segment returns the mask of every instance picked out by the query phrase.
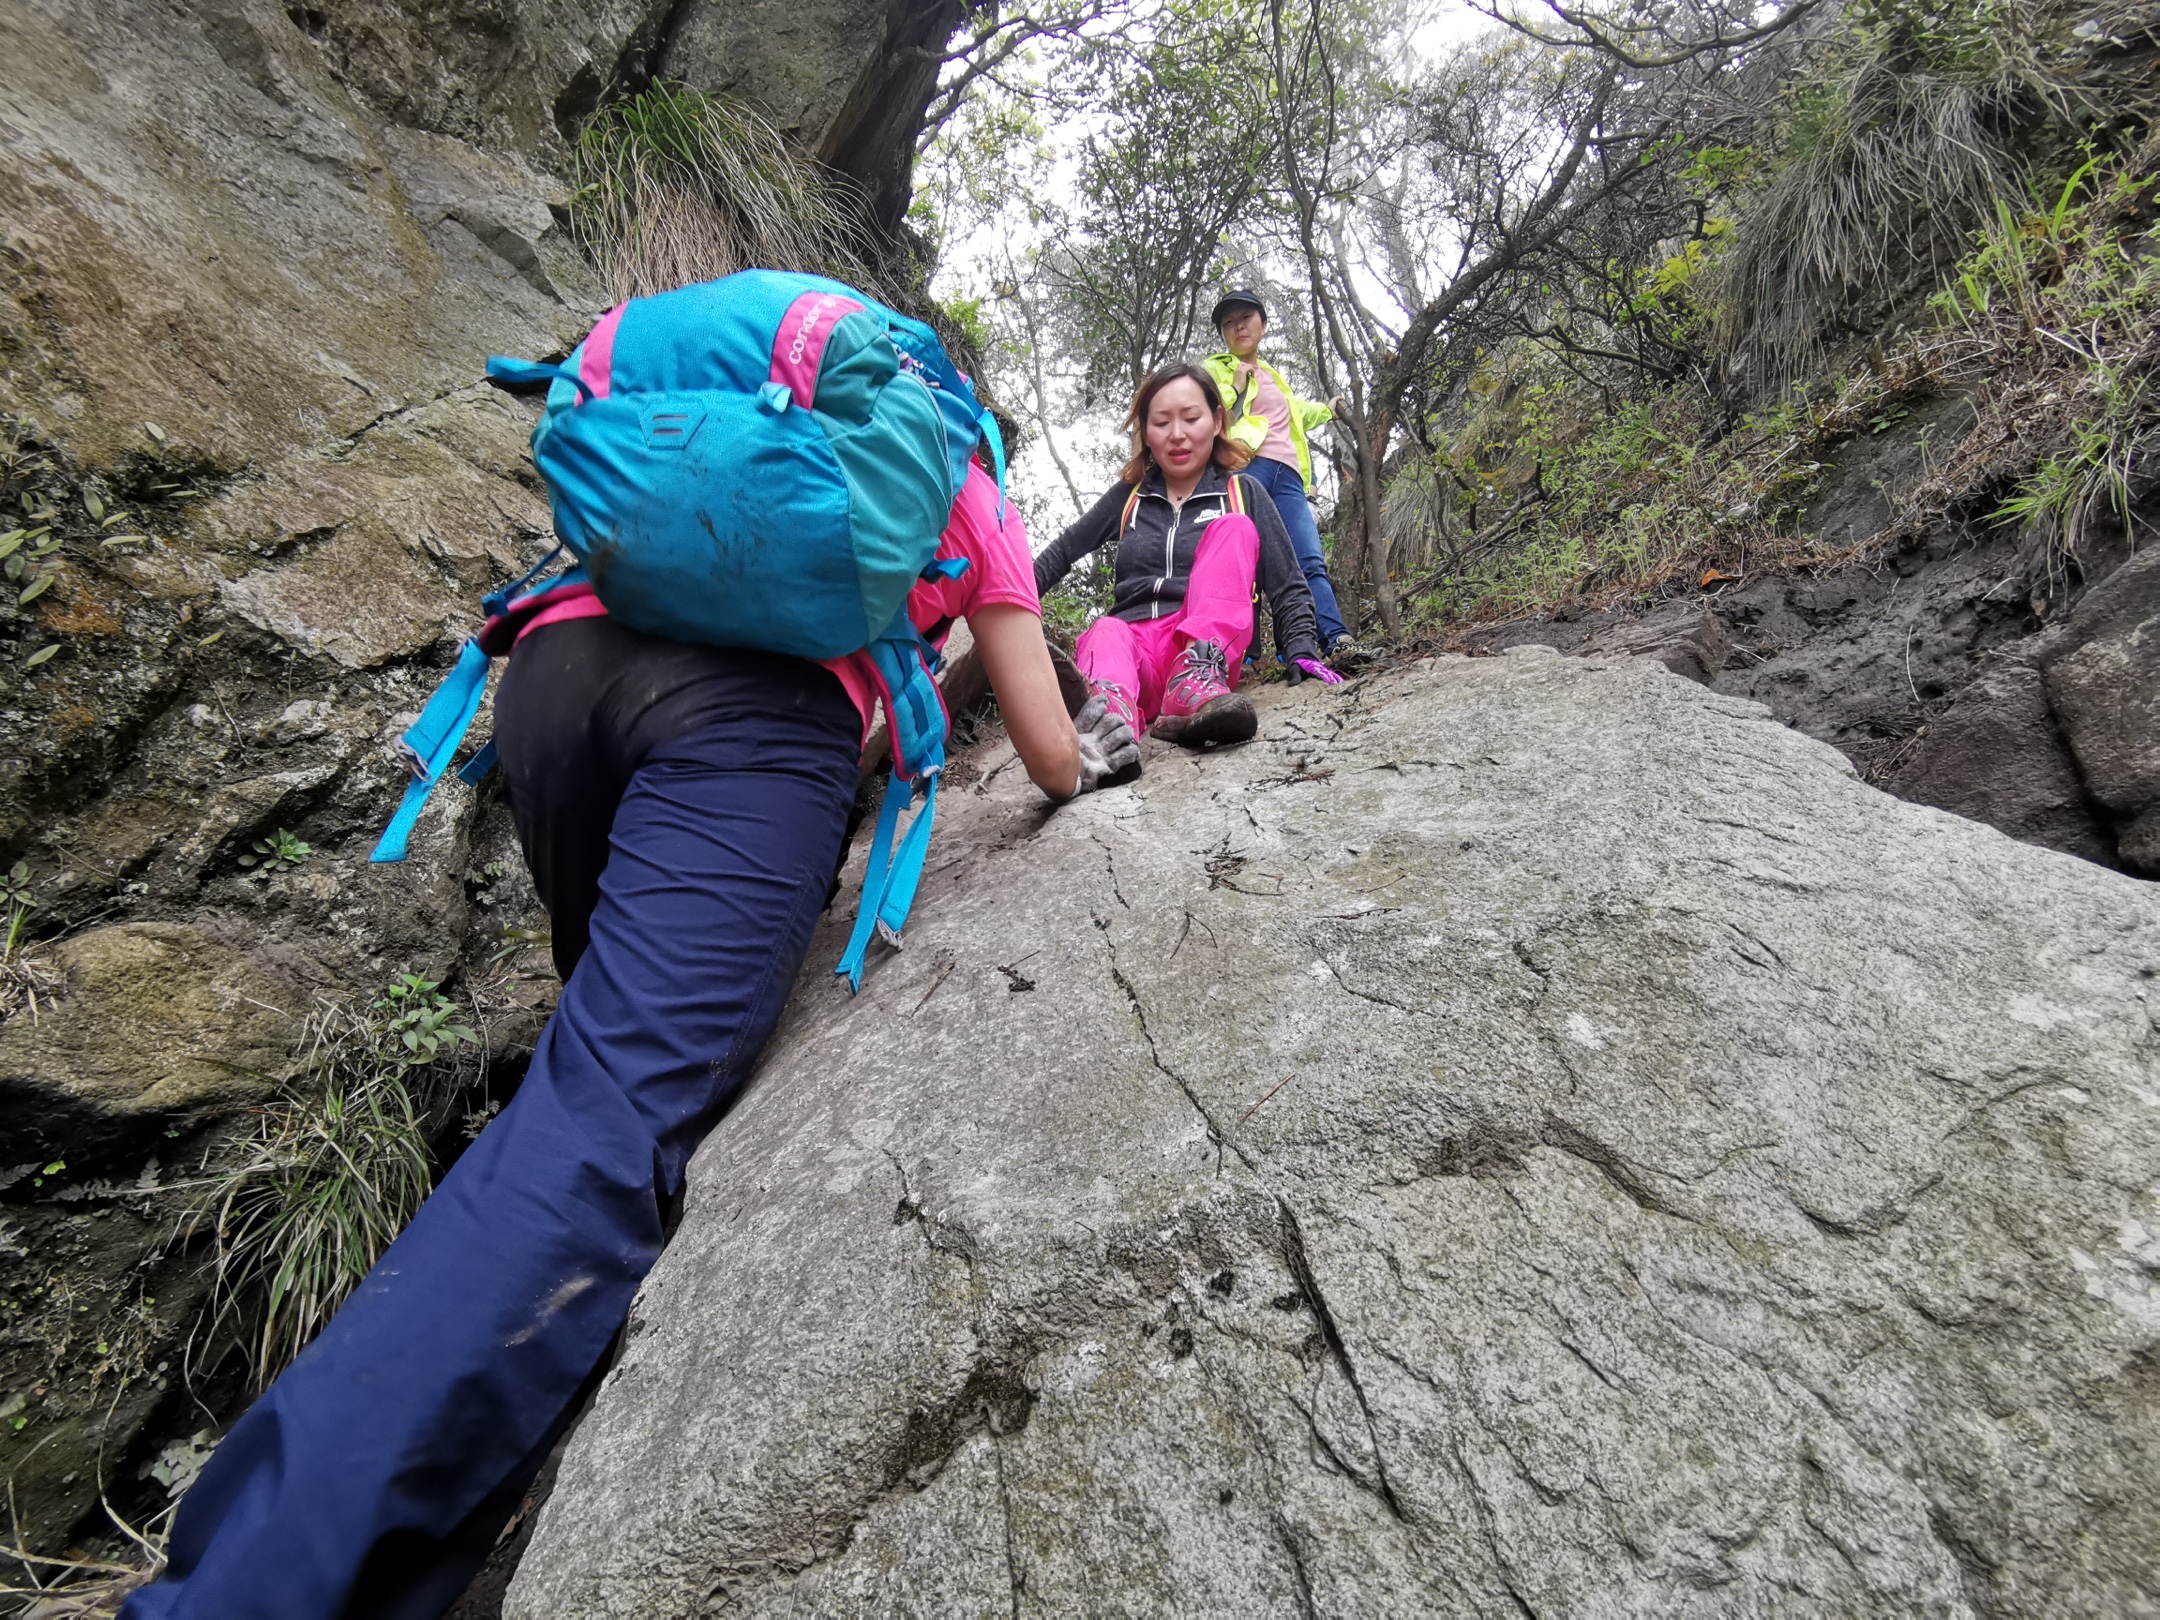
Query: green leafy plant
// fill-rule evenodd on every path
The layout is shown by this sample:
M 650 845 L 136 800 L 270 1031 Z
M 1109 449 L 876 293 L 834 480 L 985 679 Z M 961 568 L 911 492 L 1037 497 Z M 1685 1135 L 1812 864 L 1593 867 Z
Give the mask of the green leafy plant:
M 254 841 L 249 852 L 239 856 L 239 864 L 245 868 L 253 868 L 262 873 L 274 873 L 296 868 L 305 862 L 313 852 L 312 846 L 287 829 L 280 828 L 266 838 Z
M 410 974 L 401 976 L 372 1009 L 383 1015 L 383 1028 L 392 1047 L 391 1057 L 409 1064 L 432 1063 L 444 1050 L 479 1041 L 477 1032 L 458 1020 L 460 1011 L 456 1003 L 441 994 L 437 982 Z
M 308 1020 L 299 1072 L 276 1101 L 261 1111 L 237 1161 L 212 1175 L 179 1229 L 183 1239 L 207 1228 L 214 1238 L 211 1299 L 196 1327 L 195 1348 L 213 1360 L 230 1348 L 243 1354 L 258 1385 L 264 1385 L 313 1338 L 415 1213 L 433 1185 L 430 1139 L 454 1088 L 459 1053 L 480 1039 L 433 980 L 404 974 L 363 1013 L 325 1006 Z

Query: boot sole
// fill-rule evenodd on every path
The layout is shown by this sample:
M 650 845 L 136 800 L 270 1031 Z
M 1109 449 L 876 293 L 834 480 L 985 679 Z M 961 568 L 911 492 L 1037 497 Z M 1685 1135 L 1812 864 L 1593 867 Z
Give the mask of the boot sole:
M 1158 718 L 1152 729 L 1154 736 L 1194 749 L 1249 741 L 1257 732 L 1257 715 L 1249 700 L 1239 694 L 1232 693 L 1213 699 L 1189 716 L 1165 716 Z

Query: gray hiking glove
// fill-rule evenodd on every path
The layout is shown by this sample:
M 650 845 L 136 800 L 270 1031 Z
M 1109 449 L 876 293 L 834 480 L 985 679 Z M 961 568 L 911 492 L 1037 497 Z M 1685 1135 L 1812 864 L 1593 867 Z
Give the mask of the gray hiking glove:
M 1107 779 L 1137 770 L 1141 759 L 1136 736 L 1123 718 L 1111 710 L 1100 694 L 1091 696 L 1073 720 L 1079 741 L 1080 771 L 1076 795 L 1103 785 Z

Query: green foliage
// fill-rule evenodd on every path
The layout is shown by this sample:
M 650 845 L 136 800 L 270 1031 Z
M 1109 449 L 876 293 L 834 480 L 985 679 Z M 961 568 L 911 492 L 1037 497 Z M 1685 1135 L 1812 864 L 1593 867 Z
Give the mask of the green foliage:
M 1046 636 L 1069 653 L 1078 637 L 1092 621 L 1110 608 L 1113 576 L 1111 566 L 1081 566 L 1042 597 L 1043 623 Z
M 372 1009 L 382 1015 L 384 1031 L 393 1055 L 409 1064 L 429 1064 L 447 1050 L 478 1041 L 478 1034 L 460 1020 L 458 1004 L 440 994 L 437 982 L 411 974 L 401 976 Z
M 1093 65 L 1094 117 L 1075 154 L 1077 210 L 1061 223 L 1060 244 L 1045 260 L 1049 283 L 1061 302 L 1071 345 L 1083 362 L 1088 400 L 1121 405 L 1146 374 L 1200 345 L 1213 346 L 1204 321 L 1231 262 L 1225 236 L 1246 212 L 1273 154 L 1265 125 L 1267 69 L 1262 40 L 1247 17 L 1217 0 L 1204 0 L 1163 13 L 1146 48 L 1103 55 Z
M 1406 608 L 1419 618 L 1440 623 L 1491 618 L 1583 600 L 1610 601 L 1657 591 L 1702 572 L 1709 557 L 1734 552 L 1766 560 L 1802 561 L 1807 547 L 1784 532 L 1784 519 L 1810 491 L 1824 445 L 1882 410 L 1883 386 L 1872 380 L 1826 391 L 1819 401 L 1800 393 L 1719 433 L 1721 415 L 1701 390 L 1685 382 L 1643 389 L 1608 406 L 1594 388 L 1535 354 L 1489 385 L 1493 401 L 1441 447 L 1425 474 L 1408 465 L 1388 492 L 1394 500 L 1406 477 L 1431 477 L 1436 493 L 1423 499 L 1442 513 L 1432 549 L 1443 565 Z
M 2003 201 L 2019 199 L 2033 166 L 2051 161 L 2068 136 L 2075 85 L 2034 46 L 2035 32 L 2047 26 L 2046 7 L 2031 0 L 1855 0 L 1808 73 L 1786 94 L 1784 146 L 1762 189 L 1745 208 L 1731 271 L 1731 336 L 1785 376 L 1819 357 L 1826 335 L 1866 300 L 1891 294 L 1910 272 L 1955 257 L 1969 233 Z
M 988 353 L 994 339 L 984 313 L 984 300 L 980 298 L 956 298 L 936 302 L 936 312 L 951 328 L 968 350 L 976 354 Z
M 433 1184 L 429 1138 L 453 1084 L 457 1054 L 480 1039 L 433 980 L 405 974 L 363 1015 L 328 1006 L 310 1019 L 300 1074 L 279 1099 L 261 1111 L 241 1160 L 213 1176 L 181 1227 L 185 1236 L 209 1227 L 215 1240 L 212 1295 L 197 1329 L 197 1345 L 214 1357 L 236 1348 L 245 1358 L 258 1386 L 264 1385 L 311 1340 L 417 1210 Z
M 865 286 L 871 279 L 855 248 L 853 201 L 830 179 L 789 148 L 775 130 L 746 105 L 681 86 L 656 81 L 648 90 L 602 109 L 581 131 L 574 152 L 573 230 L 600 266 L 616 299 L 649 294 L 754 266 L 825 273 Z
M 239 864 L 263 874 L 280 872 L 296 868 L 305 862 L 313 852 L 313 848 L 288 829 L 279 828 L 268 837 L 254 841 L 250 851 L 239 856 Z
M 2083 159 L 2066 178 L 1991 207 L 1932 301 L 1935 324 L 1908 331 L 1848 376 L 1819 377 L 1788 392 L 1773 409 L 1729 423 L 1704 393 L 1682 382 L 1609 400 L 1531 343 L 1486 357 L 1454 427 L 1429 456 L 1407 462 L 1388 490 L 1390 516 L 1416 508 L 1444 562 L 1413 609 L 1443 623 L 1663 591 L 1708 571 L 1821 561 L 1789 523 L 1838 440 L 1897 429 L 1915 395 L 1986 380 L 1979 426 L 1941 455 L 1927 481 L 1906 496 L 1904 511 L 1978 510 L 2072 551 L 2097 532 L 2126 532 L 2133 545 L 2150 537 L 2144 512 L 2160 447 L 2160 268 L 2150 204 L 2160 180 L 2137 164 L 2104 156 Z
M 1045 139 L 1045 128 L 1031 105 L 1012 93 L 988 86 L 971 95 L 937 134 L 917 166 L 916 188 L 907 217 L 934 261 L 941 256 L 953 236 L 992 218 L 1008 206 L 1015 206 L 1029 225 L 1040 225 L 1055 185 L 1052 177 L 1055 154 Z
M 2160 393 L 2152 384 L 2153 366 L 2160 361 L 2160 265 L 2143 224 L 2145 200 L 2157 182 L 2120 164 L 2089 157 L 2058 189 L 2034 195 L 2023 214 L 2002 203 L 1974 249 L 1948 276 L 1932 307 L 1951 332 L 1985 342 L 1993 371 L 2024 375 L 2031 407 L 2019 414 L 2019 436 L 2045 450 L 1989 515 L 1995 522 L 2027 526 L 2063 550 L 2075 551 L 2099 523 L 2121 526 L 2136 540 L 2138 492 L 2152 481 L 2146 466 L 2160 450 Z

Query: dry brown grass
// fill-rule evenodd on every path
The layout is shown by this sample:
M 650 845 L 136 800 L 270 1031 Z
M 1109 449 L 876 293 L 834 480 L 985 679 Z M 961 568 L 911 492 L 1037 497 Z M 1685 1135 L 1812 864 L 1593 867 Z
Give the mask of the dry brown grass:
M 757 267 L 823 273 L 864 286 L 873 279 L 859 247 L 854 199 L 842 184 L 793 152 L 772 127 L 745 105 L 662 82 L 599 113 L 581 134 L 576 151 L 578 188 L 573 203 L 574 232 L 596 261 L 615 300 L 647 295 Z

